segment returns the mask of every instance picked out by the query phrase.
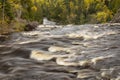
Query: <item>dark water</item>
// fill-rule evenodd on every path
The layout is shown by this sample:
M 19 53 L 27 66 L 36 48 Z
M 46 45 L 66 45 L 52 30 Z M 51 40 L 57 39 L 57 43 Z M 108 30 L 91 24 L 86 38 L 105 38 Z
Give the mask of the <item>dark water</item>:
M 11 34 L 11 39 L 0 45 L 0 80 L 120 80 L 120 26 L 118 25 L 107 24 L 103 25 L 100 24 L 96 25 L 79 25 L 59 26 L 55 26 L 57 27 L 51 26 L 43 27 L 39 26 L 35 31 L 16 33 Z

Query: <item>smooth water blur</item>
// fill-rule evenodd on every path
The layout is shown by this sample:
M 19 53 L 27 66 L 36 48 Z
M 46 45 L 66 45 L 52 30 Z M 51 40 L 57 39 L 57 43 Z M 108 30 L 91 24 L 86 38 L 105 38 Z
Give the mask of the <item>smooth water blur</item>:
M 21 80 L 53 80 L 50 76 L 54 76 L 54 80 L 57 80 L 56 78 L 60 74 L 59 79 L 62 80 L 77 80 L 83 78 L 87 78 L 91 76 L 95 78 L 91 80 L 105 80 L 110 78 L 114 80 L 118 79 L 119 78 L 120 66 L 120 58 L 119 60 L 120 54 L 120 26 L 118 25 L 104 24 L 93 24 L 95 25 L 89 24 L 85 24 L 87 25 L 69 25 L 63 26 L 65 25 L 56 26 L 58 25 L 51 26 L 49 25 L 45 26 L 41 25 L 34 31 L 15 33 L 11 34 L 11 39 L 7 41 L 2 45 L 0 47 L 0 64 L 1 62 L 0 71 L 0 79 L 3 80 L 17 80 L 18 78 Z M 116 69 L 115 71 L 117 70 L 115 77 L 111 76 L 109 78 L 103 75 L 103 69 L 110 70 L 112 69 L 110 68 Z M 20 75 L 17 79 L 16 75 Z M 95 71 L 95 74 L 91 74 L 91 72 L 94 73 Z M 91 69 L 89 70 L 85 70 L 83 69 Z M 46 77 L 42 76 L 40 75 L 45 75 Z M 34 78 L 30 76 L 35 76 Z M 91 78 L 88 79 L 83 80 L 87 80 L 91 79 Z M 85 74 L 81 74 L 84 73 L 85 71 Z M 93 72 L 91 70 L 92 68 Z M 79 71 L 82 70 L 84 71 Z M 64 77 L 65 79 L 62 78 Z

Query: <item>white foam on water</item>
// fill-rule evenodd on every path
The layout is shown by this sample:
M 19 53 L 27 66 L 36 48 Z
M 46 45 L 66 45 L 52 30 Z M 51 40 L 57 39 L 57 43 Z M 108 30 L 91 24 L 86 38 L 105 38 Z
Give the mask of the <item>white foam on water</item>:
M 17 42 L 17 44 L 25 44 L 33 42 L 38 42 L 40 40 L 29 40 L 29 41 Z
M 83 37 L 85 41 L 86 40 L 93 39 L 97 39 L 101 37 L 113 34 L 118 34 L 114 31 L 109 31 L 111 30 L 100 32 L 102 33 L 96 32 L 91 32 L 93 31 L 89 32 L 88 30 L 83 30 L 85 31 L 79 31 L 68 34 L 65 35 L 71 38 L 78 38 Z

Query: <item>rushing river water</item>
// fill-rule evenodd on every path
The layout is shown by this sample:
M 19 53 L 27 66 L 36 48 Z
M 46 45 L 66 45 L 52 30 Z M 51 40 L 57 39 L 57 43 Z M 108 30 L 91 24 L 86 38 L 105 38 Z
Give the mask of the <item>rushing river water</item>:
M 0 45 L 0 80 L 120 80 L 120 25 L 104 24 L 92 25 L 88 24 L 90 25 L 79 25 L 57 26 L 45 26 L 45 27 L 41 25 L 37 27 L 38 28 L 34 31 L 15 33 L 12 34 L 10 40 L 7 41 Z

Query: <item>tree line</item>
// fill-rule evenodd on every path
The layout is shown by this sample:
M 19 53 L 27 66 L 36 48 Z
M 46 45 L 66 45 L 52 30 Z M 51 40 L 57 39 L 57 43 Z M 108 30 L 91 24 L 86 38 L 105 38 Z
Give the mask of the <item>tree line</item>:
M 103 23 L 107 22 L 111 20 L 113 16 L 120 7 L 120 0 L 0 0 L 0 23 L 3 22 L 11 23 L 11 22 L 16 20 L 17 19 L 23 19 L 29 21 L 39 21 L 37 22 L 42 23 L 43 18 L 46 17 L 51 20 L 54 21 L 55 21 L 61 24 L 76 24 L 93 23 Z

